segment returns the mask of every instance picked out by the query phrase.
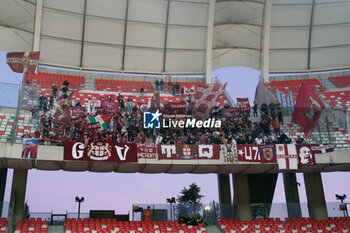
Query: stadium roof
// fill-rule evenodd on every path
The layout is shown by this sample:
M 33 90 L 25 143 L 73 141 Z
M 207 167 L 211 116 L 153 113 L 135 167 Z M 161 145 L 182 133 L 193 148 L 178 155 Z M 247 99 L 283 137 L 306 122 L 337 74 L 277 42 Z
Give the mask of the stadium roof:
M 41 64 L 97 70 L 126 72 L 204 74 L 213 69 L 229 66 L 245 66 L 261 70 L 267 64 L 269 72 L 298 72 L 350 68 L 350 0 L 200 0 L 15 0 L 0 0 L 0 49 L 10 51 L 41 50 Z

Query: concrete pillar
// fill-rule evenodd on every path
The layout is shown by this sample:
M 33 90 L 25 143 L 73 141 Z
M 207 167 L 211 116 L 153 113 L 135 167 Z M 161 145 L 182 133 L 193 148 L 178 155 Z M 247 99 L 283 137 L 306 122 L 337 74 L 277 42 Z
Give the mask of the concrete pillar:
M 230 179 L 228 174 L 219 174 L 217 175 L 218 179 L 218 183 L 219 199 L 221 214 L 222 218 L 232 218 L 233 216 L 232 204 L 231 199 Z
M 205 76 L 206 74 L 206 79 L 205 81 L 207 84 L 212 83 L 212 79 L 211 75 L 212 69 L 212 52 L 213 34 L 214 22 L 215 4 L 216 0 L 210 0 L 209 2 L 208 21 L 207 33 L 206 50 L 206 71 Z
M 235 216 L 238 220 L 243 221 L 248 221 L 252 220 L 252 216 L 250 198 L 250 192 L 249 188 L 248 175 L 244 174 L 233 174 L 232 177 L 233 177 L 234 191 L 234 206 Z
M 263 20 L 263 24 L 261 36 L 261 45 L 262 49 L 261 56 L 261 76 L 263 80 L 260 81 L 262 81 L 269 82 L 269 48 L 270 38 L 271 20 L 272 4 L 272 0 L 265 0 L 264 11 Z
M 302 217 L 299 195 L 298 190 L 298 186 L 295 173 L 284 173 L 283 176 L 285 194 L 287 207 L 288 213 L 288 217 Z
M 13 175 L 10 203 L 8 217 L 9 223 L 9 227 L 12 227 L 18 223 L 18 221 L 22 219 L 23 217 L 26 190 L 27 178 L 28 170 L 16 170 L 15 168 Z
M 7 168 L 0 168 L 0 219 L 2 215 L 2 213 L 4 198 L 6 184 L 7 172 Z
M 250 200 L 252 207 L 252 217 L 254 218 L 261 217 L 268 218 L 270 213 L 271 205 L 273 198 L 276 184 L 277 180 L 278 174 L 249 174 L 248 177 L 250 196 Z
M 304 179 L 307 197 L 308 203 L 308 207 L 309 213 L 311 218 L 315 220 L 328 220 L 328 216 L 325 199 L 321 175 L 318 171 L 314 173 L 304 173 Z

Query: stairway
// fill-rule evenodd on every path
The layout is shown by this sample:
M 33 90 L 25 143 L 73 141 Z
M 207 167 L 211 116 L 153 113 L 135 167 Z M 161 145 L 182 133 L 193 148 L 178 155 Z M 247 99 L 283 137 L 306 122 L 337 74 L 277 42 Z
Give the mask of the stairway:
M 62 225 L 50 225 L 49 224 L 47 233 L 64 233 L 64 226 Z
M 85 84 L 84 89 L 87 90 L 96 90 L 95 79 L 91 78 L 85 78 Z
M 318 78 L 318 79 L 325 88 L 326 86 L 327 91 L 338 88 L 327 78 Z
M 216 225 L 210 225 L 205 227 L 208 233 L 222 233 L 218 226 Z

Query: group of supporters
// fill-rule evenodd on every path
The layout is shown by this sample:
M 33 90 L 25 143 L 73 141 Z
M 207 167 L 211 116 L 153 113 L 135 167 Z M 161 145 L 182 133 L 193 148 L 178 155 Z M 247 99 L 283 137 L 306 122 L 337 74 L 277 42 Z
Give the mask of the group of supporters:
M 198 213 L 196 217 L 195 218 L 193 214 L 191 218 L 187 215 L 186 218 L 184 214 L 181 214 L 179 218 L 178 217 L 178 222 L 181 224 L 183 224 L 195 226 L 201 224 L 205 224 L 205 223 L 200 214 Z
M 124 98 L 120 95 L 115 99 L 109 97 L 108 101 L 113 101 L 118 103 L 118 110 L 114 113 L 99 111 L 89 112 L 85 111 L 81 111 L 81 115 L 76 116 L 72 116 L 70 125 L 64 124 L 54 124 L 53 122 L 55 107 L 51 107 L 51 111 L 45 111 L 39 107 L 32 108 L 32 120 L 36 129 L 33 135 L 25 131 L 23 137 L 26 138 L 33 137 L 38 138 L 41 142 L 46 143 L 52 142 L 60 144 L 67 140 L 77 140 L 86 142 L 93 141 L 100 141 L 128 143 L 180 144 L 227 144 L 231 143 L 244 144 L 255 144 L 259 145 L 264 144 L 292 143 L 289 137 L 279 129 L 283 122 L 282 110 L 279 104 L 270 103 L 269 105 L 263 103 L 260 109 L 259 119 L 256 116 L 259 110 L 255 102 L 253 108 L 254 121 L 251 120 L 249 113 L 243 113 L 235 116 L 223 118 L 222 109 L 214 112 L 211 117 L 218 119 L 222 119 L 222 126 L 219 128 L 163 128 L 152 130 L 143 128 L 143 115 L 140 107 L 135 105 L 132 101 L 131 96 L 124 104 Z M 89 119 L 100 115 L 105 116 L 106 122 L 106 126 L 103 130 L 91 128 L 91 123 Z M 78 101 L 73 107 L 69 101 L 70 109 L 75 108 L 81 109 L 83 108 Z M 68 99 L 66 88 L 62 93 L 61 99 Z M 63 100 L 58 99 L 58 102 Z

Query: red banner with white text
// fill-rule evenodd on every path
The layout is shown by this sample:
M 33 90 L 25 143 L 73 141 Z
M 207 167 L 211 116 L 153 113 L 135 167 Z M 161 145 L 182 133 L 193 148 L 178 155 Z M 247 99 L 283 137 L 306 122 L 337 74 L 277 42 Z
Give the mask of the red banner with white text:
M 155 159 L 156 157 L 156 145 L 154 144 L 137 144 L 137 157 L 140 158 Z

